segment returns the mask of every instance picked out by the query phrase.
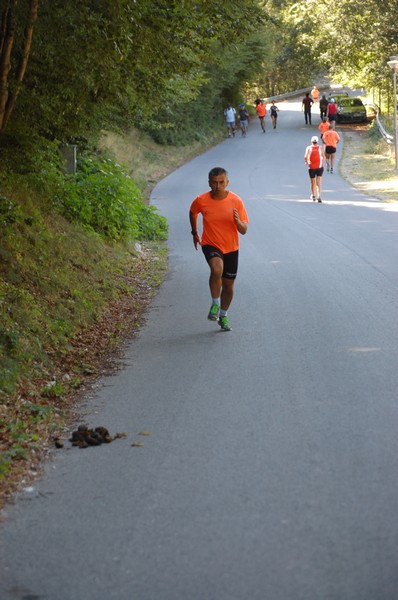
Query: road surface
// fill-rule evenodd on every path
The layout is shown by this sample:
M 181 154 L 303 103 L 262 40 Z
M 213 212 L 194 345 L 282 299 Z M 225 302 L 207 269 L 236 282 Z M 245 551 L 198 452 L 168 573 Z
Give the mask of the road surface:
M 351 188 L 337 173 L 324 175 L 323 204 L 310 202 L 309 178 L 302 158 L 319 121 L 314 115 L 312 126 L 305 126 L 299 102 L 281 103 L 277 129 L 262 133 L 257 119 L 251 123 L 247 139 L 237 134 L 169 175 L 153 190 L 152 201 L 170 221 L 170 265 L 168 277 L 152 305 L 139 337 L 128 346 L 119 373 L 103 379 L 82 407 L 82 422 L 128 433 L 128 438 L 85 451 L 69 447 L 57 452 L 47 466 L 44 476 L 6 508 L 0 528 L 0 600 L 311 600 L 396 600 L 398 596 L 398 218 L 397 206 L 382 203 Z M 207 172 L 214 166 L 223 166 L 230 172 L 230 188 L 243 197 L 250 219 L 248 234 L 242 238 L 236 294 L 229 313 L 233 332 L 223 332 L 206 318 L 209 307 L 208 268 L 201 252 L 194 251 L 188 219 L 189 204 L 197 194 L 207 190 Z M 336 160 L 342 159 L 343 144 L 339 145 Z

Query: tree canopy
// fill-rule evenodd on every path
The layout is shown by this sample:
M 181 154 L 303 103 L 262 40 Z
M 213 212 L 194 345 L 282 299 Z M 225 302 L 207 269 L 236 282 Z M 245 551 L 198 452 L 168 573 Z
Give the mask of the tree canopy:
M 160 124 L 164 123 L 167 114 L 196 100 L 214 82 L 219 80 L 219 73 L 215 74 L 214 65 L 222 66 L 228 56 L 230 60 L 228 80 L 222 87 L 239 89 L 249 72 L 253 77 L 252 55 L 248 55 L 247 48 L 253 45 L 253 36 L 257 36 L 259 49 L 265 38 L 257 33 L 263 26 L 264 14 L 257 0 L 232 0 L 228 3 L 218 0 L 159 0 L 153 3 L 146 0 L 97 0 L 78 2 L 55 0 L 7 0 L 2 15 L 1 32 L 0 95 L 5 107 L 18 84 L 19 101 L 12 107 L 15 121 L 38 130 L 43 135 L 59 139 L 77 139 L 116 123 L 123 124 L 136 123 L 154 128 L 159 124 L 157 116 L 161 114 Z M 34 6 L 37 16 L 28 53 L 25 52 L 27 24 Z M 29 60 L 22 86 L 19 70 L 24 53 Z
M 95 137 L 101 130 L 134 125 L 147 130 L 162 142 L 183 143 L 183 127 L 177 128 L 175 121 L 188 123 L 196 117 L 210 126 L 220 117 L 223 102 L 245 100 L 245 95 L 259 93 L 269 96 L 309 85 L 319 74 L 330 75 L 342 83 L 369 88 L 383 88 L 390 79 L 386 60 L 397 49 L 398 31 L 394 25 L 398 7 L 398 0 L 341 0 L 337 4 L 331 0 L 231 0 L 227 2 L 219 0 L 85 0 L 0 0 L 1 11 L 0 34 L 0 135 L 12 128 L 13 133 L 27 131 L 58 141 L 79 141 Z
M 270 0 L 266 3 L 270 9 L 276 12 L 282 23 L 282 29 L 294 42 L 292 48 L 297 58 L 296 67 L 301 72 L 314 73 L 318 72 L 326 74 L 340 83 L 354 87 L 375 88 L 384 88 L 391 78 L 387 64 L 388 57 L 398 52 L 398 30 L 396 26 L 396 18 L 398 7 L 398 0 L 341 0 L 337 3 L 332 0 L 309 0 L 297 2 L 289 0 Z

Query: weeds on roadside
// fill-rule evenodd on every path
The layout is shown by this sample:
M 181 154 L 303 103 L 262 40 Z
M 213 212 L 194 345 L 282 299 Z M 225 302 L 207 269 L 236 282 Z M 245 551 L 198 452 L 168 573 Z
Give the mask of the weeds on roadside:
M 41 455 L 49 439 L 63 428 L 65 417 L 70 411 L 70 400 L 85 380 L 98 375 L 97 362 L 118 346 L 125 330 L 130 336 L 139 322 L 139 316 L 161 281 L 166 265 L 166 248 L 162 245 L 142 244 L 142 253 L 137 256 L 129 245 L 110 247 L 93 236 L 91 246 L 87 247 L 87 236 L 80 235 L 75 239 L 68 236 L 64 241 L 64 253 L 55 252 L 30 281 L 22 268 L 17 275 L 25 287 L 35 287 L 35 278 L 49 275 L 41 293 L 38 287 L 34 295 L 27 292 L 18 295 L 14 289 L 0 280 L 4 292 L 0 299 L 0 489 L 5 483 L 8 490 L 11 482 L 20 479 L 19 473 L 28 473 Z M 51 281 L 51 270 L 59 271 L 58 261 L 69 266 L 63 276 L 61 290 L 56 287 L 61 284 L 60 280 Z M 67 283 L 73 291 L 73 296 L 68 291 Z M 70 232 L 78 231 L 71 226 Z
M 36 154 L 38 160 L 27 173 L 25 163 L 17 165 L 18 171 L 0 171 L 0 483 L 19 471 L 26 472 L 42 451 L 44 442 L 59 425 L 64 409 L 64 399 L 70 396 L 88 373 L 96 373 L 87 354 L 75 353 L 72 364 L 68 364 L 64 379 L 60 378 L 60 364 L 70 361 L 75 335 L 93 326 L 111 302 L 121 296 L 134 298 L 138 287 L 146 281 L 148 288 L 155 289 L 158 283 L 154 271 L 163 272 L 158 262 L 151 264 L 151 257 L 160 257 L 161 250 L 152 241 L 167 239 L 167 222 L 156 210 L 141 201 L 141 193 L 133 181 L 113 159 L 100 156 L 81 156 L 77 174 L 68 176 L 62 172 L 53 144 Z M 104 351 L 117 345 L 118 333 L 116 327 L 103 341 Z M 147 267 L 133 244 L 137 241 L 145 247 L 153 243 L 153 252 L 147 248 Z

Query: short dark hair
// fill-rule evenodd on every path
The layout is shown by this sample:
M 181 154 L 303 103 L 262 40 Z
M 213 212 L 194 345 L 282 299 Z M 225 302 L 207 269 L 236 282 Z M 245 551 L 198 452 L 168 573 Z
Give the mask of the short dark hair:
M 215 167 L 210 170 L 209 175 L 208 174 L 209 179 L 215 176 L 226 175 L 227 177 L 227 172 L 224 168 L 220 167 Z

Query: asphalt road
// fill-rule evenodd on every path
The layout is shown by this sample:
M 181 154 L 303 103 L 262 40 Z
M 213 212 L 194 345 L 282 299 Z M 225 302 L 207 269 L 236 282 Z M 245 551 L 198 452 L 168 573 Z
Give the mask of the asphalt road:
M 394 205 L 383 204 L 352 189 L 337 175 L 324 174 L 323 204 L 309 202 L 309 178 L 303 160 L 304 151 L 320 120 L 306 127 L 298 103 L 281 103 L 277 129 L 262 135 L 258 121 L 251 123 L 247 138 L 228 139 L 167 177 L 154 189 L 152 201 L 170 221 L 170 270 L 139 335 L 127 348 L 120 373 L 104 378 L 82 408 L 82 421 L 128 433 L 128 438 L 85 451 L 69 447 L 55 453 L 43 477 L 5 510 L 0 528 L 0 600 L 356 600 L 396 600 L 398 596 L 398 214 Z M 230 188 L 244 198 L 250 221 L 248 234 L 241 238 L 240 264 L 235 297 L 229 313 L 233 332 L 223 332 L 206 318 L 209 307 L 208 268 L 201 253 L 193 249 L 188 220 L 189 204 L 198 193 L 207 190 L 207 173 L 212 166 L 224 166 L 230 172 Z

